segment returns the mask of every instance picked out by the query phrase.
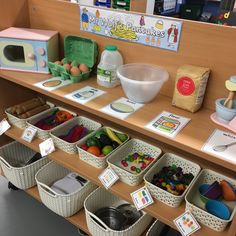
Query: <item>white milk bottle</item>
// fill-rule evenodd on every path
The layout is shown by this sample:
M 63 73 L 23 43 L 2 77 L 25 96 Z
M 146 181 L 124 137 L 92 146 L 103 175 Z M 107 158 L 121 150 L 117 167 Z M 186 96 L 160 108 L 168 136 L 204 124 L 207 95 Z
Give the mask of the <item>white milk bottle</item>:
M 110 88 L 114 87 L 120 84 L 120 80 L 117 78 L 116 71 L 119 66 L 123 64 L 123 59 L 116 46 L 111 45 L 107 45 L 102 53 L 100 63 L 98 64 L 97 71 L 97 83 L 102 86 Z

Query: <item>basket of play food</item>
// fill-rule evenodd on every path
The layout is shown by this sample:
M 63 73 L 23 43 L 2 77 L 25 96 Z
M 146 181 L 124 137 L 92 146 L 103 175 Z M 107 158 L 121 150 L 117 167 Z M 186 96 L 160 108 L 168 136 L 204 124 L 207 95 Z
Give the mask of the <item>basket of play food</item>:
M 52 132 L 55 128 L 64 123 L 77 116 L 76 113 L 70 111 L 64 108 L 59 107 L 55 107 L 41 113 L 35 117 L 31 118 L 27 121 L 27 125 L 33 127 L 37 129 L 37 137 L 43 140 L 47 140 L 50 136 L 50 132 Z
M 54 129 L 50 134 L 52 136 L 55 146 L 61 149 L 70 154 L 76 154 L 77 152 L 76 143 L 77 145 L 78 141 L 85 137 L 87 135 L 97 130 L 101 127 L 101 124 L 90 119 L 85 117 L 79 116 L 78 116 L 61 125 L 60 127 Z
M 96 42 L 92 40 L 75 36 L 68 35 L 64 39 L 64 49 L 65 57 L 60 61 L 53 62 L 49 62 L 49 65 L 48 65 L 53 76 L 60 76 L 64 79 L 70 79 L 74 82 L 79 82 L 83 80 L 88 79 L 92 70 L 92 69 L 96 62 L 98 53 L 97 46 Z
M 117 174 L 122 182 L 126 183 L 132 186 L 135 186 L 139 184 L 143 181 L 143 176 L 151 166 L 158 158 L 161 154 L 161 150 L 159 148 L 137 139 L 132 139 L 125 143 L 122 148 L 111 154 L 107 161 L 109 165 Z
M 36 185 L 35 176 L 36 173 L 41 167 L 49 162 L 49 160 L 47 157 L 43 157 L 38 153 L 20 143 L 16 142 L 11 143 L 6 145 L 0 148 L 0 167 L 2 168 L 4 175 L 12 184 L 21 189 L 26 189 L 30 188 L 35 185 Z
M 236 180 L 223 175 L 208 169 L 204 169 L 195 181 L 191 188 L 188 192 L 185 198 L 186 202 L 186 209 L 190 210 L 196 219 L 203 224 L 211 228 L 216 231 L 224 231 L 228 223 L 233 219 L 236 209 Z
M 193 182 L 193 181 L 200 172 L 200 166 L 181 157 L 170 153 L 164 154 L 144 176 L 145 183 L 153 197 L 162 202 L 172 207 L 178 207 L 181 203 L 189 187 Z
M 111 193 L 100 187 L 93 192 L 85 199 L 84 206 L 86 214 L 86 219 L 88 228 L 91 235 L 98 236 L 137 236 L 141 235 L 152 221 L 152 217 L 142 211 L 138 211 L 135 207 L 120 199 L 116 196 Z
M 38 114 L 53 107 L 54 107 L 54 105 L 41 98 L 35 98 L 31 99 L 22 103 L 15 105 L 6 109 L 5 112 L 8 118 L 9 122 L 9 123 L 22 129 L 23 129 L 26 127 L 26 123 L 29 118 L 33 117 Z
M 60 215 L 64 217 L 68 217 L 73 215 L 81 209 L 83 205 L 85 199 L 91 192 L 97 188 L 94 184 L 80 176 L 76 173 L 72 172 L 65 168 L 52 161 L 46 165 L 38 171 L 35 177 L 37 184 L 41 200 L 49 209 Z
M 121 132 L 108 127 L 103 127 L 94 133 L 90 134 L 85 138 L 80 141 L 77 145 L 80 159 L 81 159 L 97 168 L 103 168 L 107 166 L 106 159 L 108 157 L 121 146 L 127 141 L 128 141 L 129 137 L 128 135 Z

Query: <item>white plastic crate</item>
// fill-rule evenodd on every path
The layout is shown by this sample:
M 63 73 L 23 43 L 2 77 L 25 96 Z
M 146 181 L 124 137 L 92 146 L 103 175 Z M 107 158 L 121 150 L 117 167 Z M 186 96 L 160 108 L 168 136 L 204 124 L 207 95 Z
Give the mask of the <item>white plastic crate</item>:
M 33 157 L 36 153 L 36 152 L 25 146 L 24 145 L 17 142 L 13 142 L 11 143 L 1 147 L 0 150 L 0 161 L 1 167 L 6 178 L 14 185 L 20 189 L 27 189 L 32 187 L 36 185 L 35 176 L 36 172 L 43 166 L 49 162 L 49 159 L 46 157 L 41 158 L 41 159 L 26 166 L 22 167 L 13 167 L 23 162 L 25 163 Z
M 98 157 L 86 151 L 79 147 L 81 146 L 81 145 L 86 143 L 86 140 L 94 136 L 94 134 L 90 134 L 78 142 L 77 146 L 80 159 L 97 168 L 105 168 L 107 165 L 106 159 L 113 153 L 117 151 L 118 149 L 122 148 L 123 145 L 129 140 L 129 136 L 128 135 L 128 139 L 120 145 L 110 153 L 107 155 L 103 157 Z M 114 131 L 120 133 L 122 133 L 121 132 L 109 127 L 107 128 L 109 128 Z M 97 131 L 105 129 L 106 127 L 103 127 Z
M 231 222 L 233 218 L 236 211 L 236 201 L 224 201 L 225 204 L 229 207 L 231 214 L 230 219 L 228 220 L 224 220 L 217 217 L 209 213 L 205 210 L 205 206 L 204 204 L 200 199 L 199 193 L 198 190 L 200 185 L 204 183 L 205 184 L 211 184 L 215 181 L 219 181 L 219 182 L 224 179 L 225 180 L 229 182 L 234 188 L 235 190 L 236 186 L 236 180 L 228 177 L 216 172 L 207 169 L 203 169 L 198 177 L 194 182 L 192 186 L 185 197 L 186 205 L 186 209 L 191 211 L 191 212 L 198 221 L 216 231 L 224 231 L 229 222 Z
M 50 132 L 53 132 L 55 128 L 59 127 L 61 124 L 54 128 L 50 130 L 44 130 L 39 128 L 35 126 L 36 123 L 42 119 L 45 118 L 50 115 L 57 109 L 62 110 L 60 111 L 65 111 L 69 112 L 74 116 L 75 116 L 76 118 L 77 114 L 71 111 L 61 107 L 56 107 L 52 108 L 31 118 L 28 120 L 27 121 L 27 126 L 30 126 L 36 129 L 37 131 L 37 132 L 36 136 L 40 139 L 45 140 L 49 138 L 50 138 Z M 63 124 L 67 122 L 69 121 L 67 121 L 63 123 Z
M 151 222 L 152 221 L 152 217 L 147 214 L 144 211 L 142 216 L 132 225 L 128 228 L 124 230 L 120 231 L 116 231 L 111 229 L 102 222 L 94 213 L 99 209 L 105 207 L 110 207 L 114 206 L 115 207 L 119 205 L 119 204 L 126 203 L 125 201 L 119 199 L 118 197 L 107 191 L 104 188 L 100 187 L 94 191 L 85 199 L 84 206 L 86 214 L 86 219 L 88 228 L 90 232 L 93 236 L 138 236 L 142 235 L 142 234 Z
M 67 169 L 63 167 L 52 161 L 46 165 L 38 171 L 35 177 L 39 191 L 40 196 L 43 203 L 51 210 L 60 215 L 64 217 L 69 217 L 73 215 L 79 211 L 83 206 L 85 198 L 94 190 L 98 187 L 89 181 L 81 188 L 74 192 L 69 194 L 59 194 L 54 191 L 50 186 L 56 181 L 63 178 L 71 172 Z
M 138 185 L 143 181 L 143 177 L 144 175 L 148 170 L 155 162 L 161 154 L 162 152 L 160 148 L 156 147 L 138 139 L 132 139 L 127 142 L 127 143 L 123 145 L 123 147 L 119 149 L 111 155 L 110 156 L 107 160 L 108 164 L 116 173 L 121 181 L 129 185 L 134 186 Z M 145 170 L 138 174 L 134 174 L 123 168 L 119 164 L 122 159 L 135 152 L 140 152 L 145 154 L 149 154 L 151 157 L 155 158 L 146 168 Z
M 144 176 L 144 180 L 146 185 L 153 197 L 162 202 L 172 207 L 178 207 L 181 203 L 182 202 L 187 191 L 199 173 L 201 169 L 199 165 L 194 163 L 174 154 L 168 153 L 166 153 L 158 160 Z M 175 165 L 180 167 L 182 168 L 184 173 L 192 173 L 194 177 L 187 189 L 186 189 L 182 195 L 178 196 L 175 195 L 158 187 L 151 183 L 154 175 L 158 172 L 161 171 L 163 167 L 168 166 L 172 166 L 170 165 Z
M 70 154 L 75 154 L 77 153 L 77 149 L 76 145 L 79 141 L 72 143 L 70 143 L 60 138 L 59 137 L 59 136 L 67 134 L 69 130 L 75 126 L 76 125 L 82 125 L 88 129 L 90 131 L 92 130 L 94 132 L 90 132 L 93 133 L 94 134 L 96 130 L 98 130 L 102 125 L 99 123 L 88 118 L 82 116 L 78 116 L 66 122 L 58 127 L 55 128 L 50 134 L 53 139 L 55 146 L 60 149 Z M 86 134 L 85 138 L 87 136 Z
M 11 108 L 7 108 L 5 111 L 6 114 L 9 122 L 10 124 L 17 127 L 21 129 L 25 129 L 27 125 L 27 121 L 48 110 L 48 109 L 33 116 L 26 119 L 21 119 L 17 117 L 10 113 L 9 114 L 9 109 Z M 51 107 L 49 109 L 54 107 L 55 105 L 49 102 L 46 103 Z

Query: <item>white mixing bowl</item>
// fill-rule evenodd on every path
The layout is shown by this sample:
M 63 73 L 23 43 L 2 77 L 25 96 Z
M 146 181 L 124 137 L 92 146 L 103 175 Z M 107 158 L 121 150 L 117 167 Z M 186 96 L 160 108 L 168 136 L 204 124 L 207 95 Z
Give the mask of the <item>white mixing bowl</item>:
M 131 100 L 135 102 L 142 103 L 147 103 L 154 99 L 160 90 L 164 82 L 168 80 L 169 76 L 168 72 L 162 68 L 154 65 L 146 64 L 132 63 L 134 64 L 127 64 L 120 66 L 117 70 L 117 75 L 121 82 L 124 91 L 127 97 Z

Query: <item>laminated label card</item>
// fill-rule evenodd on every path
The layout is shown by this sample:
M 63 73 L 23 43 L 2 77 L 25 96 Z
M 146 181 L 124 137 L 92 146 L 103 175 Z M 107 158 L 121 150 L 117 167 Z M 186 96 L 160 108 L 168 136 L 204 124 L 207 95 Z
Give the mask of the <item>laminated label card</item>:
M 121 119 L 124 119 L 135 112 L 143 106 L 145 105 L 143 104 L 134 102 L 124 97 L 121 97 L 121 98 L 115 101 L 114 101 L 101 109 L 103 112 Z
M 119 178 L 117 174 L 110 168 L 105 169 L 99 176 L 99 179 L 102 183 L 106 189 L 110 188 Z
M 235 152 L 236 154 L 236 134 L 234 134 L 230 132 L 223 131 L 218 129 L 215 129 L 211 136 L 209 138 L 204 145 L 203 144 L 202 150 L 208 153 L 216 156 L 223 159 L 228 161 L 235 165 L 236 163 Z
M 26 141 L 28 142 L 32 142 L 32 141 L 35 136 L 37 132 L 37 129 L 31 126 L 30 126 L 26 128 L 23 133 L 21 138 Z
M 188 236 L 195 232 L 201 228 L 200 226 L 192 214 L 188 211 L 186 211 L 186 212 L 174 220 L 174 222 L 178 229 L 180 233 L 184 236 Z
M 146 207 L 154 202 L 152 197 L 150 193 L 146 187 L 143 187 L 139 189 L 132 193 L 131 192 L 131 196 L 135 205 L 138 211 L 139 210 L 140 210 Z
M 86 87 L 80 89 L 69 94 L 65 95 L 66 98 L 81 104 L 84 104 L 106 93 L 105 91 L 94 88 L 90 86 L 86 86 Z
M 64 80 L 60 77 L 55 77 L 48 79 L 34 84 L 34 86 L 35 86 L 47 91 L 52 91 L 59 88 L 67 85 L 72 83 L 72 81 L 70 80 Z
M 145 126 L 147 128 L 157 133 L 168 136 L 173 138 L 174 137 L 183 129 L 190 120 L 190 119 L 185 117 L 174 114 L 169 112 L 164 111 L 161 113 L 154 119 Z
M 3 119 L 0 123 L 0 135 L 1 135 L 7 131 L 11 126 L 10 125 L 6 119 Z
M 40 152 L 42 157 L 46 156 L 55 151 L 55 149 L 54 144 L 52 138 L 50 138 L 41 143 L 39 145 Z

